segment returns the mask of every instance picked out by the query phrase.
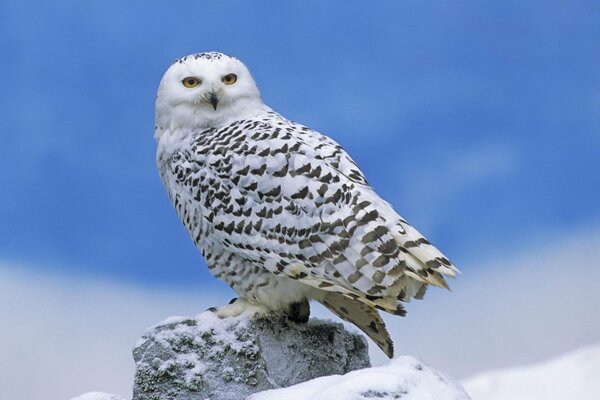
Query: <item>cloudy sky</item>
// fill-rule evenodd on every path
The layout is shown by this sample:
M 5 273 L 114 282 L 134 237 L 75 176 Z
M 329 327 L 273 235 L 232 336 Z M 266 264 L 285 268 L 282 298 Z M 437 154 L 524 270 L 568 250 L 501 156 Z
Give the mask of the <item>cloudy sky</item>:
M 116 373 L 129 370 L 129 348 L 144 328 L 171 314 L 192 314 L 233 297 L 227 286 L 212 279 L 173 211 L 154 168 L 153 105 L 158 80 L 173 59 L 196 51 L 219 50 L 239 57 L 251 68 L 267 103 L 286 116 L 312 127 L 338 140 L 356 160 L 375 189 L 458 265 L 464 273 L 450 293 L 431 291 L 424 302 L 409 306 L 409 318 L 389 321 L 398 347 L 460 377 L 482 369 L 529 362 L 600 339 L 598 321 L 583 314 L 596 300 L 590 295 L 598 281 L 600 232 L 600 73 L 600 5 L 590 1 L 481 1 L 377 2 L 377 6 L 359 2 L 275 1 L 183 2 L 70 1 L 56 3 L 24 1 L 0 3 L 0 113 L 3 131 L 0 152 L 0 247 L 1 318 L 9 329 L 2 329 L 0 359 L 10 360 L 8 373 L 0 373 L 0 385 L 23 399 L 36 398 L 32 391 L 61 386 L 49 399 L 57 399 L 90 389 L 124 391 Z M 418 337 L 428 331 L 429 348 Z

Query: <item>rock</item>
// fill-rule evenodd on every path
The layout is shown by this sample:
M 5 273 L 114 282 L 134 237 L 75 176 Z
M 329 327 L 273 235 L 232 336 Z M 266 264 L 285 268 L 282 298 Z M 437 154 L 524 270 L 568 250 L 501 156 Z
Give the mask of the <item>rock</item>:
M 335 374 L 342 374 L 370 366 L 366 341 L 363 336 L 346 331 L 342 324 L 312 319 L 306 324 L 296 324 L 283 319 L 267 319 L 251 320 L 244 318 L 232 318 L 220 319 L 210 312 L 205 312 L 194 318 L 171 318 L 150 329 L 135 345 L 133 352 L 136 368 L 133 395 L 133 400 L 205 400 L 240 400 L 256 392 L 293 385 L 318 377 Z
M 260 392 L 250 396 L 247 400 L 370 400 L 393 400 L 397 399 L 408 400 L 469 400 L 469 397 L 460 384 L 411 356 L 401 356 L 392 360 L 386 366 L 368 368 L 351 372 L 344 375 L 328 376 L 314 379 L 291 387 Z

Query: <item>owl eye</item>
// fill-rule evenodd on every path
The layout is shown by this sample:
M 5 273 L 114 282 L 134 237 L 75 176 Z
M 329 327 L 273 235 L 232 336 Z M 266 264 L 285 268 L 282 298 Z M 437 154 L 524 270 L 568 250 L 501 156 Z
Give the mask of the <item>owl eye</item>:
M 227 85 L 233 85 L 237 80 L 237 75 L 232 73 L 226 75 L 222 78 L 222 82 L 226 84 Z
M 182 80 L 183 85 L 188 88 L 192 88 L 198 86 L 201 82 L 198 78 L 192 77 L 187 77 Z

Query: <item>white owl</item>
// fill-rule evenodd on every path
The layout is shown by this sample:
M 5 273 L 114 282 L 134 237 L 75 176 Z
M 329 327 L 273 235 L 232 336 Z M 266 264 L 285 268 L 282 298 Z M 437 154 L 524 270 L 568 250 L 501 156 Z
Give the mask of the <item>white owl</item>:
M 161 80 L 156 100 L 155 137 L 158 143 L 157 164 L 163 182 L 179 216 L 213 274 L 230 285 L 239 296 L 238 300 L 214 310 L 221 317 L 249 313 L 278 313 L 297 321 L 307 321 L 309 313 L 309 299 L 319 301 L 338 316 L 354 324 L 364 332 L 389 356 L 393 356 L 393 343 L 377 310 L 382 310 L 397 315 L 405 315 L 402 303 L 423 296 L 428 284 L 447 288 L 444 276 L 455 276 L 457 268 L 374 192 L 355 163 L 339 145 L 328 137 L 283 117 L 264 104 L 254 80 L 243 62 L 221 53 L 211 52 L 186 56 L 173 63 Z

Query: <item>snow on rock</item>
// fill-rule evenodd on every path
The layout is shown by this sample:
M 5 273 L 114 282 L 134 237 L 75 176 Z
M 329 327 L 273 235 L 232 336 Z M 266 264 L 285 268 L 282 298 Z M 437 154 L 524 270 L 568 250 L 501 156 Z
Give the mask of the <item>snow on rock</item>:
M 99 392 L 89 392 L 84 394 L 83 394 L 75 398 L 70 399 L 72 400 L 126 400 L 122 397 L 117 395 Z
M 371 400 L 390 400 L 394 399 L 411 400 L 469 400 L 469 397 L 461 386 L 450 378 L 426 365 L 414 357 L 408 356 L 401 356 L 392 360 L 386 366 L 368 368 L 351 372 L 344 375 L 336 375 L 323 377 L 282 389 L 269 390 L 252 395 L 247 400 Z
M 464 386 L 474 400 L 563 400 L 567 399 L 588 400 L 600 400 L 600 344 L 580 349 L 549 361 L 534 365 L 481 373 L 465 381 Z
M 268 319 L 251 320 L 244 318 L 232 318 L 220 319 L 211 312 L 205 312 L 193 318 L 178 317 L 170 318 L 151 328 L 135 345 L 133 354 L 136 365 L 133 400 L 182 400 L 186 399 L 239 400 L 259 391 L 292 385 L 325 375 L 341 374 L 370 366 L 366 341 L 361 335 L 346 331 L 342 324 L 316 320 L 312 320 L 306 324 L 296 324 L 283 319 Z

